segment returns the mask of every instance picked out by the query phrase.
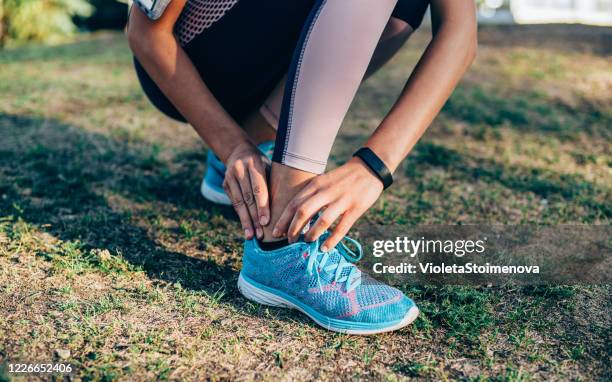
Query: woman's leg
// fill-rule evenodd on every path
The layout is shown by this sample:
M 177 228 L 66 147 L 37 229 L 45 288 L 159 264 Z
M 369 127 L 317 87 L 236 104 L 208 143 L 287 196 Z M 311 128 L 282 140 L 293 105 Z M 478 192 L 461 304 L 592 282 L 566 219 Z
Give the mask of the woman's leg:
M 278 85 L 263 104 L 259 111 L 248 118 L 244 126 L 245 130 L 256 144 L 275 139 L 280 119 L 284 91 L 287 78 L 285 77 Z M 369 77 L 385 65 L 402 47 L 414 30 L 407 22 L 393 16 L 388 22 L 384 30 L 369 64 L 365 77 Z M 287 166 L 273 166 L 278 168 L 274 172 L 276 176 L 275 179 L 283 179 L 287 177 L 289 183 L 282 184 L 289 189 L 300 189 L 312 177 L 312 173 L 302 172 Z M 276 196 L 277 204 L 284 206 L 290 194 L 278 189 L 282 182 L 272 182 L 273 189 L 272 194 Z M 286 198 L 280 197 L 283 192 Z
M 246 118 L 242 124 L 242 128 L 248 135 L 253 142 L 258 145 L 265 142 L 274 141 L 276 137 L 276 127 L 269 122 L 260 112 L 254 112 Z
M 366 73 L 366 78 L 372 75 L 380 69 L 397 53 L 412 34 L 414 30 L 412 26 L 402 19 L 395 17 L 391 17 L 386 26 L 376 48 Z M 282 103 L 287 77 L 285 76 L 278 84 L 260 108 L 258 118 L 264 118 L 268 123 L 268 127 L 276 131 L 278 128 L 280 118 Z
M 402 47 L 414 30 L 408 23 L 396 17 L 392 17 L 387 24 L 370 61 L 365 77 L 366 79 L 384 66 Z M 313 177 L 312 173 L 298 170 L 290 167 L 273 164 L 275 182 L 270 182 L 271 192 L 276 205 L 285 206 L 294 193 L 285 190 L 299 190 Z M 261 135 L 256 129 L 267 126 L 265 135 L 267 138 L 271 137 L 271 129 L 278 130 L 286 78 L 284 78 L 262 106 L 255 119 L 260 123 L 252 124 L 250 129 L 245 129 L 253 137 Z M 283 178 L 287 182 L 278 182 Z M 281 206 L 277 209 L 282 211 Z
M 264 240 L 275 240 L 272 228 L 289 201 L 309 180 L 324 171 L 329 154 L 339 128 L 369 65 L 375 49 L 396 5 L 396 0 L 353 0 L 348 7 L 345 0 L 323 0 L 317 2 L 302 32 L 300 42 L 295 52 L 284 95 L 270 180 L 271 210 L 271 223 L 264 230 Z
M 387 24 L 375 50 L 374 54 L 369 64 L 365 78 L 369 77 L 381 68 L 398 52 L 411 35 L 414 30 L 406 21 L 395 17 L 392 17 Z M 286 79 L 286 76 L 279 84 L 264 103 L 256 117 L 257 121 L 265 120 L 267 128 L 264 129 L 267 131 L 266 137 L 270 137 L 271 129 L 275 133 L 278 128 Z M 287 166 L 280 166 L 274 165 L 275 169 L 275 179 L 281 179 L 288 177 L 290 183 L 285 183 L 284 186 L 290 189 L 300 189 L 312 177 L 311 173 L 304 173 L 300 174 L 298 170 L 293 169 Z M 279 197 L 283 191 L 279 190 L 280 182 L 274 182 L 270 185 L 275 189 L 270 193 L 276 196 L 275 199 L 278 205 L 286 205 L 286 200 L 291 195 L 286 192 L 286 198 Z M 250 135 L 255 136 L 261 136 L 256 129 L 264 126 L 263 122 L 252 125 L 255 129 L 247 129 Z M 293 175 L 297 171 L 299 176 Z
M 285 86 L 287 78 L 285 76 L 263 104 L 259 111 L 248 119 L 245 129 L 257 143 L 274 139 L 279 123 Z M 414 30 L 412 26 L 402 19 L 395 17 L 391 17 L 384 30 L 371 59 L 365 76 L 366 78 L 373 74 L 386 64 L 401 48 L 411 35 Z M 288 179 L 284 186 L 289 189 L 300 189 L 312 177 L 311 173 L 298 171 L 287 166 L 281 166 L 273 165 L 277 168 L 275 172 L 276 179 Z M 286 205 L 286 199 L 293 195 L 285 192 L 286 198 L 280 196 L 284 191 L 279 190 L 280 182 L 274 182 L 270 185 L 274 188 L 272 194 L 276 195 L 277 204 Z M 296 171 L 299 176 L 294 176 Z

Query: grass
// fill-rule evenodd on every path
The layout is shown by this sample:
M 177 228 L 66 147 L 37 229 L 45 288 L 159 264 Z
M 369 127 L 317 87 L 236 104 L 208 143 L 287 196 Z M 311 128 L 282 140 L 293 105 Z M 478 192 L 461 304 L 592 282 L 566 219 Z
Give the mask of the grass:
M 610 372 L 610 286 L 487 287 L 403 286 L 419 304 L 423 313 L 413 326 L 395 333 L 363 338 L 324 332 L 297 313 L 252 304 L 240 296 L 235 285 L 240 267 L 241 232 L 231 210 L 206 203 L 197 193 L 207 151 L 190 128 L 167 120 L 151 107 L 137 85 L 124 37 L 106 32 L 60 47 L 23 47 L 0 54 L 0 339 L 0 361 L 70 361 L 81 380 L 321 379 L 515 381 L 540 380 L 606 380 Z M 535 224 L 609 224 L 611 213 L 611 60 L 602 42 L 610 29 L 571 27 L 573 39 L 559 43 L 558 26 L 535 28 L 483 28 L 479 57 L 428 132 L 398 172 L 398 181 L 364 217 L 364 221 L 382 224 L 530 223 Z M 363 85 L 332 153 L 332 164 L 340 163 L 363 141 L 393 102 L 428 36 L 420 31 L 391 64 Z M 494 42 L 501 32 L 508 35 L 501 45 Z M 0 380 L 10 377 L 0 370 Z

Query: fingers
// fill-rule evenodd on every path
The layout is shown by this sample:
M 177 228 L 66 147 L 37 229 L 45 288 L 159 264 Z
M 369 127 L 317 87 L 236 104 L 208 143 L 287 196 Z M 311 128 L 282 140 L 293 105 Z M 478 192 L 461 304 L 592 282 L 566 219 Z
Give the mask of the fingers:
M 359 216 L 358 214 L 347 212 L 342 217 L 336 226 L 333 230 L 331 234 L 321 247 L 322 251 L 327 251 L 328 249 L 333 248 L 344 238 Z
M 290 242 L 295 242 L 299 237 L 302 230 L 315 214 L 325 207 L 329 202 L 325 196 L 321 194 L 316 194 L 309 198 L 297 208 L 287 231 L 287 236 Z
M 265 172 L 265 168 L 261 162 L 256 161 L 249 169 L 250 180 L 257 211 L 257 215 L 253 216 L 253 219 L 258 219 L 259 224 L 262 226 L 266 226 L 270 221 L 269 198 Z
M 241 173 L 238 179 L 238 183 L 240 187 L 242 195 L 243 200 L 247 208 L 252 227 L 254 227 L 257 237 L 260 238 L 263 236 L 263 231 L 259 223 L 256 202 L 253 193 L 252 189 L 249 175 L 246 173 Z
M 240 186 L 235 178 L 231 176 L 226 176 L 223 186 L 226 192 L 230 197 L 233 206 L 238 216 L 245 234 L 245 238 L 249 240 L 253 238 L 254 230 L 248 209 L 248 208 L 244 200 Z
M 346 211 L 341 204 L 336 202 L 328 206 L 324 211 L 317 219 L 315 223 L 308 231 L 305 236 L 305 241 L 315 241 Z
M 265 176 L 265 170 L 263 164 L 257 161 L 253 161 L 246 165 L 242 163 L 234 165 L 236 166 L 226 174 L 227 184 L 226 192 L 231 196 L 232 203 L 239 217 L 247 239 L 251 239 L 254 233 L 259 238 L 263 237 L 262 221 L 268 224 L 269 220 L 269 208 L 267 186 Z
M 286 234 L 298 208 L 302 205 L 307 198 L 314 194 L 316 190 L 307 186 L 307 187 L 294 196 L 294 197 L 287 205 L 280 216 L 275 225 L 273 231 L 273 236 L 278 238 L 282 237 Z

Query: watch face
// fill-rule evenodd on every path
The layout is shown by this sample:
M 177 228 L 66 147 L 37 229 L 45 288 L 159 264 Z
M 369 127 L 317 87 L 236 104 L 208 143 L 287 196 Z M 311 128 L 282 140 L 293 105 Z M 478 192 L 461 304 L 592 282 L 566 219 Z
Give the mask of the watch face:
M 156 0 L 139 0 L 139 1 L 143 6 L 149 10 L 152 10 L 154 6 Z

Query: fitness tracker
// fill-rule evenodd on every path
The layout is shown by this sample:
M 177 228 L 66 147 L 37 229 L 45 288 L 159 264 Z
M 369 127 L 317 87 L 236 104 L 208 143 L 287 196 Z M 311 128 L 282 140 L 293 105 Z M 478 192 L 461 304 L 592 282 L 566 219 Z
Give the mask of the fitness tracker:
M 390 171 L 381 159 L 369 148 L 363 147 L 353 154 L 354 157 L 358 157 L 364 162 L 367 167 L 371 169 L 382 182 L 385 190 L 393 183 L 393 179 L 392 175 Z

